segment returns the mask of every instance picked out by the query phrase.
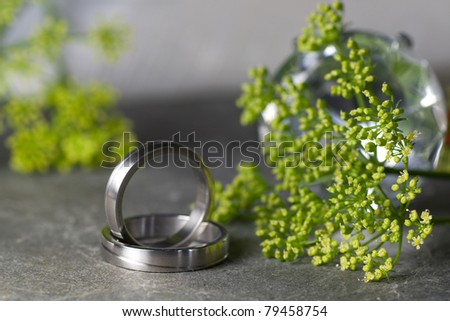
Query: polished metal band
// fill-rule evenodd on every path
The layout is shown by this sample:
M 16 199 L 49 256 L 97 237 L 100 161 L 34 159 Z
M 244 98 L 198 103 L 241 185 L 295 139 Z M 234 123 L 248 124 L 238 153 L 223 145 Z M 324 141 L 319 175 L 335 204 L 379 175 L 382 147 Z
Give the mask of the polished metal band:
M 157 247 L 162 248 L 175 247 L 190 243 L 192 239 L 196 238 L 198 233 L 202 233 L 199 229 L 203 221 L 209 220 L 213 199 L 213 180 L 210 172 L 201 159 L 194 151 L 178 143 L 162 141 L 163 142 L 151 142 L 141 146 L 128 155 L 124 159 L 114 170 L 111 175 L 107 184 L 105 195 L 105 209 L 108 223 L 112 235 L 121 241 L 129 245 L 136 245 Z M 122 202 L 125 189 L 129 181 L 138 168 L 142 167 L 148 162 L 154 160 L 157 156 L 171 153 L 178 154 L 186 158 L 189 165 L 193 168 L 197 182 L 197 195 L 194 207 L 187 220 L 180 220 L 181 224 L 177 224 L 177 229 L 172 231 L 173 233 L 165 234 L 164 238 L 153 241 L 145 245 L 136 238 L 127 228 L 122 215 Z
M 202 222 L 200 231 L 190 243 L 185 246 L 160 249 L 148 246 L 168 237 L 184 226 L 190 219 L 189 215 L 173 214 L 153 214 L 124 219 L 128 228 L 138 242 L 147 246 L 145 247 L 127 244 L 114 237 L 110 232 L 109 225 L 102 230 L 102 253 L 106 261 L 113 264 L 127 269 L 151 272 L 172 272 L 191 271 L 210 267 L 224 260 L 228 254 L 228 233 L 222 226 L 212 222 Z

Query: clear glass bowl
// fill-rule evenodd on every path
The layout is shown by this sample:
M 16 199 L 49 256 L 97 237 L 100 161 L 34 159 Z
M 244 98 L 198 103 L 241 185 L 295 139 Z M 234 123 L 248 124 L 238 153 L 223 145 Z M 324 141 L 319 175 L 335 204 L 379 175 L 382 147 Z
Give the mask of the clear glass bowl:
M 372 32 L 358 31 L 352 31 L 345 34 L 345 38 L 352 37 L 362 47 L 370 50 L 375 67 L 374 74 L 376 80 L 373 88 L 381 88 L 382 82 L 387 82 L 392 88 L 396 99 L 405 111 L 406 120 L 399 125 L 405 133 L 417 130 L 420 134 L 416 140 L 415 147 L 410 159 L 410 168 L 423 170 L 435 168 L 437 164 L 447 128 L 447 114 L 443 92 L 435 74 L 427 61 L 419 57 L 412 49 L 412 44 L 409 38 L 404 35 L 396 37 L 391 37 Z M 311 95 L 314 100 L 321 98 L 327 101 L 335 122 L 342 123 L 339 115 L 341 110 L 349 110 L 357 105 L 356 101 L 349 101 L 330 95 L 330 90 L 333 85 L 333 81 L 324 81 L 324 75 L 339 66 L 333 57 L 336 52 L 335 46 L 329 46 L 320 52 L 300 53 L 296 50 L 279 69 L 275 76 L 275 81 L 281 82 L 284 77 L 288 75 L 297 83 L 307 83 L 312 90 Z M 259 128 L 259 135 L 261 139 L 270 131 L 270 125 L 277 107 L 269 104 L 264 111 Z M 383 151 L 379 150 L 377 154 L 383 157 Z M 297 120 L 293 119 L 294 125 Z

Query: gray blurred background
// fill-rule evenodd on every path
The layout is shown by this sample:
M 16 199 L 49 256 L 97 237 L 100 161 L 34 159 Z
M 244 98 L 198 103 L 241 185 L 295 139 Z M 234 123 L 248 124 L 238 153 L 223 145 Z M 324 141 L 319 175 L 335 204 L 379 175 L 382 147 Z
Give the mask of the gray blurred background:
M 167 139 L 176 132 L 189 133 L 194 130 L 200 140 L 213 139 L 223 141 L 237 139 L 256 138 L 255 128 L 242 128 L 239 124 L 239 110 L 234 107 L 234 102 L 239 95 L 241 83 L 246 80 L 248 67 L 264 64 L 274 71 L 293 50 L 293 41 L 305 24 L 305 17 L 311 13 L 320 1 L 278 0 L 191 0 L 187 1 L 175 0 L 79 0 L 75 1 L 59 0 L 62 15 L 68 18 L 75 32 L 88 30 L 101 18 L 120 18 L 132 28 L 134 34 L 130 50 L 114 65 L 103 63 L 85 44 L 72 43 L 66 50 L 66 61 L 71 74 L 80 81 L 101 80 L 114 86 L 120 93 L 120 110 L 134 121 L 140 140 Z M 450 85 L 450 0 L 400 0 L 394 1 L 346 0 L 346 19 L 352 28 L 375 30 L 393 35 L 403 32 L 411 36 L 417 52 L 430 61 L 445 88 Z
M 239 94 L 241 83 L 246 80 L 248 67 L 263 64 L 274 70 L 293 51 L 293 40 L 305 24 L 305 19 L 320 1 L 280 0 L 217 0 L 213 1 L 201 0 L 127 0 L 84 0 L 70 1 L 60 1 L 63 14 L 68 16 L 75 29 L 82 30 L 91 26 L 98 17 L 120 17 L 135 30 L 131 50 L 115 65 L 102 64 L 89 49 L 80 44 L 71 46 L 67 52 L 67 61 L 72 74 L 80 80 L 99 79 L 111 84 L 121 92 L 120 108 L 135 121 L 137 131 L 142 140 L 165 138 L 178 131 L 187 132 L 195 130 L 201 139 L 212 139 L 225 140 L 255 137 L 254 128 L 242 129 L 238 123 L 239 111 L 233 104 Z M 390 34 L 407 33 L 413 38 L 416 51 L 431 62 L 444 86 L 448 86 L 450 82 L 450 0 L 444 0 L 377 0 L 346 0 L 346 19 L 352 28 L 375 30 Z
M 124 99 L 162 99 L 192 96 L 200 97 L 237 94 L 241 83 L 246 79 L 246 70 L 256 64 L 268 65 L 273 71 L 293 49 L 292 41 L 305 24 L 305 18 L 320 1 L 280 0 L 216 0 L 212 1 L 202 0 L 127 0 L 86 0 L 61 1 L 63 13 L 68 15 L 76 28 L 82 29 L 93 24 L 95 18 L 102 16 L 119 16 L 135 30 L 132 49 L 116 66 L 106 66 L 98 63 L 88 50 L 78 45 L 69 50 L 69 61 L 72 72 L 80 79 L 99 78 L 114 85 L 122 91 Z M 376 30 L 389 34 L 407 33 L 412 37 L 417 51 L 430 62 L 444 82 L 448 83 L 450 79 L 450 0 L 393 0 L 346 0 L 346 18 L 351 27 Z

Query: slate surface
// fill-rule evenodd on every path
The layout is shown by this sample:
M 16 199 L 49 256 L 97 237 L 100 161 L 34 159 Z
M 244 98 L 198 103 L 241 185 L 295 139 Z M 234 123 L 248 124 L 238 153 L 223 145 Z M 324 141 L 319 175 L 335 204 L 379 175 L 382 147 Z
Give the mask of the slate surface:
M 125 270 L 106 263 L 101 259 L 99 237 L 101 228 L 106 224 L 103 208 L 103 193 L 110 171 L 78 172 L 66 175 L 55 174 L 31 176 L 22 176 L 0 169 L 0 299 L 5 300 L 450 300 L 450 225 L 436 228 L 430 241 L 426 243 L 421 251 L 416 251 L 406 244 L 397 272 L 389 281 L 367 284 L 360 280 L 362 272 L 341 272 L 333 265 L 316 268 L 306 260 L 295 264 L 288 264 L 266 259 L 260 253 L 258 240 L 254 235 L 252 223 L 238 222 L 228 225 L 231 241 L 230 255 L 225 263 L 209 269 L 195 272 L 168 274 L 154 274 Z M 190 202 L 192 182 L 188 176 L 176 171 L 143 172 L 130 182 L 130 192 L 124 203 L 128 214 L 136 214 L 145 209 L 162 212 L 183 210 Z M 426 194 L 420 203 L 428 205 L 435 216 L 447 215 L 449 182 L 434 182 L 427 185 Z M 221 169 L 215 171 L 216 178 L 228 181 L 233 174 L 232 170 Z

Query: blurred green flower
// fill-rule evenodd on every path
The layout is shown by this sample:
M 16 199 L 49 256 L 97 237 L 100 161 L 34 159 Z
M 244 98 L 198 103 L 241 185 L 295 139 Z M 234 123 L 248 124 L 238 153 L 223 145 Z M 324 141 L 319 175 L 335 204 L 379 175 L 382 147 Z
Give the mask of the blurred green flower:
M 33 34 L 31 40 L 31 46 L 37 54 L 53 59 L 57 57 L 60 53 L 68 36 L 68 27 L 67 22 L 61 19 L 56 19 L 52 17 L 48 17 L 44 22 Z
M 129 39 L 130 41 L 131 30 L 125 25 L 115 18 L 114 20 L 104 20 L 97 24 L 91 31 L 88 36 L 88 41 L 93 47 L 97 49 L 104 58 L 112 62 L 117 61 L 124 51 L 129 48 L 130 44 Z
M 42 5 L 46 14 L 43 21 L 31 34 L 28 38 L 5 46 L 0 46 L 0 134 L 8 128 L 10 132 L 5 144 L 11 149 L 10 167 L 21 173 L 44 172 L 54 169 L 66 171 L 76 167 L 99 167 L 102 160 L 102 147 L 105 142 L 112 140 L 121 140 L 124 132 L 130 132 L 131 123 L 114 110 L 116 102 L 116 94 L 112 88 L 99 83 L 79 84 L 67 76 L 61 63 L 64 46 L 70 41 L 80 38 L 86 40 L 102 51 L 108 60 L 117 60 L 120 55 L 128 46 L 130 31 L 125 25 L 114 22 L 101 23 L 92 31 L 85 35 L 70 35 L 68 22 L 55 16 L 56 8 L 54 1 L 48 0 L 33 1 L 19 0 L 1 0 L 0 5 L 0 37 L 4 35 L 24 6 L 32 2 L 36 5 Z
M 2 0 L 0 6 L 0 29 L 3 27 L 7 26 L 13 22 L 15 18 L 17 11 L 19 11 L 25 1 L 23 0 Z

